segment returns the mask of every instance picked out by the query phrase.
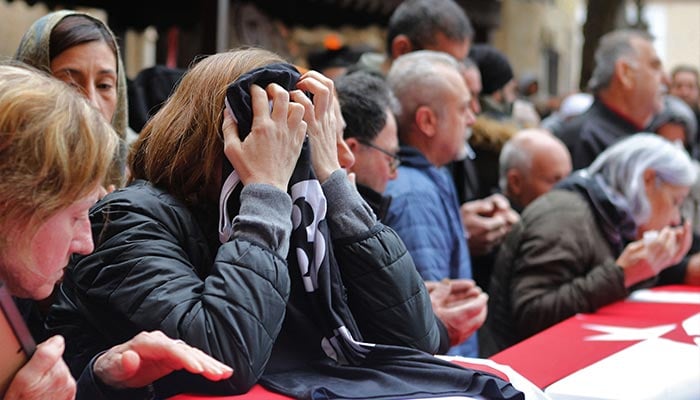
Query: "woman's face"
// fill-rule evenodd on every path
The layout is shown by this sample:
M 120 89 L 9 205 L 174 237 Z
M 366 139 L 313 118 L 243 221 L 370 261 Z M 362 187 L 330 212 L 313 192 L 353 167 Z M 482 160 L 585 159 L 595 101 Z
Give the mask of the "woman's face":
M 107 121 L 111 121 L 117 106 L 117 63 L 115 55 L 111 48 L 104 41 L 93 41 L 71 47 L 54 57 L 50 65 L 51 71 L 54 76 L 79 90 L 94 106 L 98 108 Z
M 681 186 L 660 182 L 656 179 L 653 171 L 649 170 L 645 174 L 645 188 L 651 211 L 649 220 L 645 223 L 640 225 L 639 230 L 640 235 L 647 231 L 654 230 L 659 230 L 667 226 L 675 226 L 681 223 L 680 207 L 689 192 L 688 186 Z
M 71 255 L 75 253 L 80 254 L 90 254 L 93 250 L 93 245 L 91 229 L 88 214 L 89 208 L 97 201 L 102 189 L 98 184 L 89 194 L 67 207 L 58 211 L 45 220 L 31 239 L 28 251 L 23 249 L 10 248 L 3 254 L 1 276 L 9 288 L 11 293 L 15 296 L 39 300 L 48 297 L 51 293 L 56 282 L 60 280 Z

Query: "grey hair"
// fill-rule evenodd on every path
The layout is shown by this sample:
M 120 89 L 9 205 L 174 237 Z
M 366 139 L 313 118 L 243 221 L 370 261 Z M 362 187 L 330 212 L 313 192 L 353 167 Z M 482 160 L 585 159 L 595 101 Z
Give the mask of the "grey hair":
M 400 135 L 405 132 L 417 109 L 421 105 L 428 105 L 432 106 L 438 102 L 442 93 L 440 89 L 446 85 L 443 75 L 437 69 L 441 67 L 452 68 L 459 74 L 459 62 L 453 57 L 446 53 L 429 50 L 419 50 L 402 55 L 392 62 L 392 65 L 387 75 L 387 82 L 400 104 L 400 108 L 396 116 Z
M 636 38 L 649 41 L 653 41 L 653 36 L 644 31 L 631 29 L 624 29 L 611 32 L 602 37 L 595 53 L 595 67 L 591 77 L 588 83 L 588 88 L 594 93 L 608 87 L 611 82 L 615 72 L 615 64 L 620 59 L 624 59 L 630 61 L 635 61 L 638 55 L 635 49 L 632 45 L 632 39 Z
M 690 186 L 696 181 L 696 171 L 688 154 L 683 148 L 655 134 L 644 132 L 632 135 L 616 143 L 601 153 L 586 170 L 592 176 L 599 173 L 611 189 L 622 195 L 627 201 L 637 226 L 647 222 L 651 215 L 651 211 L 645 188 L 643 175 L 645 170 L 650 169 L 656 172 L 657 183 L 664 183 L 681 186 Z
M 510 169 L 515 168 L 527 174 L 532 166 L 532 153 L 522 146 L 525 142 L 512 140 L 506 141 L 499 155 L 499 187 L 502 193 L 507 193 L 507 174 Z
M 666 95 L 664 98 L 664 109 L 654 117 L 648 128 L 650 131 L 656 131 L 666 124 L 673 123 L 679 124 L 683 126 L 685 133 L 685 143 L 691 146 L 695 143 L 698 129 L 696 117 L 692 109 L 681 99 L 672 95 Z

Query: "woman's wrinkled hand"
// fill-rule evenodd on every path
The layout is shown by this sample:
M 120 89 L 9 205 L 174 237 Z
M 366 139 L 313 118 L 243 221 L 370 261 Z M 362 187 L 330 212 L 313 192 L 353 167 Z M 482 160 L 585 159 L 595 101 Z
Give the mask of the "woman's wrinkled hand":
M 36 350 L 30 359 L 17 373 L 13 379 L 5 395 L 4 400 L 42 400 L 46 399 L 67 400 L 73 400 L 76 394 L 76 384 L 62 358 L 65 347 L 65 342 L 62 336 L 54 336 L 37 346 Z
M 691 246 L 692 234 L 689 222 L 685 222 L 682 226 L 674 227 L 665 227 L 654 236 L 649 235 L 645 238 L 628 244 L 615 262 L 623 269 L 625 279 L 625 286 L 628 287 L 657 275 L 666 268 L 678 264 L 687 253 Z
M 232 369 L 196 348 L 190 346 L 180 340 L 175 340 L 158 331 L 140 333 L 130 340 L 124 343 L 113 347 L 98 357 L 94 365 L 95 375 L 104 383 L 115 388 L 139 388 L 150 384 L 156 380 L 174 371 L 184 369 L 191 373 L 201 375 L 210 380 L 216 381 L 230 377 L 233 373 Z
M 301 77 L 297 85 L 298 90 L 291 91 L 291 97 L 293 101 L 304 106 L 304 120 L 308 125 L 308 135 L 311 147 L 311 153 L 313 167 L 319 181 L 323 182 L 335 171 L 341 168 L 338 156 L 338 141 L 342 139 L 342 134 L 344 127 L 344 123 L 332 80 L 315 71 L 309 71 Z M 313 97 L 313 102 L 305 95 L 303 91 L 310 93 Z
M 251 131 L 244 141 L 240 140 L 237 124 L 225 110 L 222 128 L 224 139 L 224 152 L 244 184 L 257 183 L 267 183 L 285 191 L 294 169 L 302 147 L 308 125 L 303 119 L 305 110 L 301 104 L 290 102 L 289 93 L 279 85 L 272 83 L 264 91 L 260 86 L 253 84 L 250 89 L 253 117 Z

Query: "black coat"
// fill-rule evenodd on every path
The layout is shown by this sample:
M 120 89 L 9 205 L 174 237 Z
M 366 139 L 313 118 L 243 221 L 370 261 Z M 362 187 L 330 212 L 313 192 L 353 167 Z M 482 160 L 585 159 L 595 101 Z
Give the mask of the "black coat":
M 311 325 L 304 327 L 303 309 L 288 308 L 290 277 L 285 259 L 268 245 L 238 233 L 232 241 L 220 246 L 215 235 L 217 214 L 199 210 L 195 213 L 178 200 L 142 180 L 103 199 L 91 212 L 95 250 L 91 255 L 75 258 L 68 269 L 56 303 L 49 314 L 48 327 L 70 338 L 66 352 L 68 364 L 74 372 L 80 371 L 94 354 L 127 340 L 143 330 L 161 330 L 170 337 L 179 338 L 233 367 L 234 375 L 227 381 L 216 383 L 180 371 L 156 382 L 156 393 L 164 397 L 182 391 L 212 393 L 243 393 L 255 384 L 264 372 L 276 372 L 303 362 L 310 352 L 320 352 L 315 343 L 300 336 L 305 329 L 314 334 L 317 330 Z M 390 228 L 377 224 L 360 237 L 342 238 L 333 247 L 342 269 L 345 295 L 363 339 L 371 342 L 403 345 L 434 353 L 438 348 L 440 334 L 425 287 L 412 265 L 411 259 L 399 238 Z
M 597 98 L 588 110 L 582 114 L 562 124 L 554 134 L 562 140 L 569 150 L 572 158 L 573 170 L 588 167 L 602 151 L 619 140 L 643 130 L 610 109 Z
M 90 255 L 75 258 L 68 267 L 55 304 L 49 314 L 46 326 L 68 338 L 65 358 L 75 376 L 95 354 L 130 339 L 141 331 L 161 330 L 168 336 L 181 339 L 233 367 L 235 372 L 231 379 L 220 383 L 212 383 L 194 375 L 175 373 L 162 380 L 165 393 L 183 388 L 194 391 L 219 392 L 245 391 L 257 382 L 264 369 L 283 320 L 290 286 L 284 258 L 264 244 L 243 235 L 217 248 L 207 232 L 217 233 L 206 212 L 194 213 L 178 200 L 142 180 L 106 197 L 92 209 L 90 214 L 96 250 Z

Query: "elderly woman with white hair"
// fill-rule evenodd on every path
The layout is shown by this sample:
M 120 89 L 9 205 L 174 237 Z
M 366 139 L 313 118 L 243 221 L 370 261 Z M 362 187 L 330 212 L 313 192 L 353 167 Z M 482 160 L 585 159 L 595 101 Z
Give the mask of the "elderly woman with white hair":
M 521 221 L 507 237 L 499 253 L 490 285 L 489 314 L 482 330 L 482 357 L 493 354 L 580 312 L 592 312 L 603 306 L 625 298 L 632 289 L 653 283 L 660 272 L 678 263 L 688 251 L 692 236 L 688 222 L 683 222 L 679 209 L 697 176 L 691 160 L 683 148 L 653 134 L 639 133 L 618 142 L 599 155 L 590 167 L 578 171 L 562 181 L 551 191 L 537 199 L 524 210 Z

